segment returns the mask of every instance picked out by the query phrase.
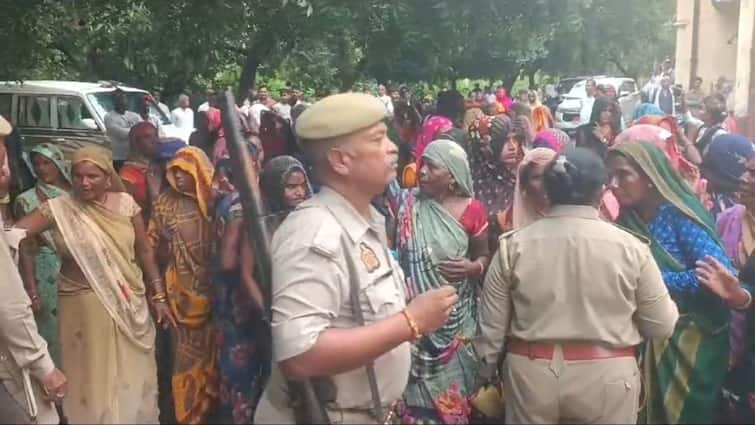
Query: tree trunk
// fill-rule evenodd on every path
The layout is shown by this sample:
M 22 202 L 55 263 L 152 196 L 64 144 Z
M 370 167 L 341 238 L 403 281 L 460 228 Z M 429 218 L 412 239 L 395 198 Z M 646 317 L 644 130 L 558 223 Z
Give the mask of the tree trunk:
M 534 69 L 528 71 L 528 88 L 532 90 L 536 87 L 535 78 L 537 71 L 538 70 Z
M 508 93 L 510 97 L 514 98 L 515 96 L 513 92 L 512 91 L 514 85 L 519 77 L 521 71 L 517 71 L 508 77 L 507 81 L 506 77 L 502 78 L 502 82 Z
M 261 61 L 256 53 L 255 49 L 250 49 L 243 66 L 240 77 L 239 84 L 237 91 L 237 103 L 243 103 L 243 101 L 250 89 L 255 87 L 256 74 Z

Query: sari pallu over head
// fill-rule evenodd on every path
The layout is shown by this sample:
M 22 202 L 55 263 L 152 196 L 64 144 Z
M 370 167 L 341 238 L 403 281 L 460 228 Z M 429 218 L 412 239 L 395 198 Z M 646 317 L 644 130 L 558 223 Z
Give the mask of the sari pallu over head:
M 648 401 L 638 423 L 708 423 L 712 420 L 714 407 L 719 402 L 721 385 L 727 369 L 728 341 L 727 327 L 729 316 L 727 307 L 711 293 L 702 291 L 693 295 L 675 297 L 680 316 L 672 335 L 668 340 L 652 339 L 645 344 L 642 358 L 646 397 Z M 651 181 L 665 200 L 698 225 L 714 240 L 718 239 L 712 217 L 698 200 L 690 188 L 672 168 L 666 156 L 658 147 L 646 142 L 624 144 L 613 148 L 610 152 L 616 152 L 632 160 Z M 635 210 L 623 208 L 618 223 L 625 228 L 650 240 L 652 254 L 662 272 L 681 272 L 695 266 L 682 264 L 663 248 L 649 230 L 648 225 Z
M 35 210 L 43 200 L 47 200 L 59 197 L 67 193 L 63 188 L 56 186 L 52 184 L 48 184 L 40 180 L 32 168 L 31 172 L 37 180 L 35 187 L 19 195 L 16 199 L 16 214 L 20 216 L 28 214 Z M 52 162 L 58 169 L 64 181 L 71 184 L 70 167 L 61 150 L 52 144 L 44 143 L 32 148 L 30 152 L 30 157 L 37 155 L 43 157 Z M 48 231 L 44 231 L 41 236 L 45 240 L 49 247 L 54 247 L 51 233 Z M 43 198 L 40 200 L 40 193 Z
M 139 212 L 134 201 L 130 210 L 113 212 L 96 202 L 84 202 L 68 194 L 48 201 L 57 227 L 69 251 L 97 296 L 119 329 L 132 343 L 145 350 L 150 350 L 154 347 L 155 330 L 146 299 L 141 269 L 137 266 L 134 246 L 135 236 L 132 217 Z M 110 179 L 110 192 L 125 192 L 123 185 L 113 168 L 110 153 L 101 148 L 92 146 L 79 149 L 74 153 L 72 163 L 73 167 L 82 162 L 90 162 L 106 173 Z
M 616 146 L 626 143 L 632 143 L 640 141 L 650 142 L 664 152 L 672 167 L 691 187 L 700 201 L 706 206 L 709 197 L 706 191 L 707 181 L 700 178 L 700 172 L 699 168 L 687 160 L 680 152 L 677 144 L 675 132 L 677 127 L 675 121 L 672 117 L 656 116 L 643 116 L 636 124 L 620 133 L 614 142 Z M 671 131 L 661 127 L 664 123 Z
M 524 190 L 521 179 L 524 168 L 531 164 L 545 166 L 556 158 L 557 152 L 549 148 L 536 148 L 526 153 L 518 169 L 512 211 L 512 220 L 514 230 L 528 225 L 535 221 L 542 216 L 543 211 L 537 211 L 525 196 Z
M 459 299 L 446 324 L 436 332 L 423 336 L 413 347 L 412 375 L 419 378 L 434 376 L 442 372 L 442 367 L 453 355 L 463 336 L 471 336 L 474 329 L 472 313 L 473 291 L 466 281 L 448 282 L 443 278 L 438 270 L 439 263 L 451 257 L 467 256 L 469 237 L 460 223 L 438 202 L 414 190 L 403 192 L 398 215 L 398 244 L 399 260 L 406 274 L 406 288 L 408 297 L 412 298 L 431 289 L 450 284 L 457 288 Z M 471 175 L 465 151 L 454 142 L 446 140 L 436 140 L 428 146 L 423 157 L 438 167 L 448 170 L 456 181 L 460 194 L 471 197 L 473 192 Z
M 206 154 L 202 149 L 192 146 L 187 146 L 177 151 L 173 159 L 168 162 L 167 167 L 167 173 L 166 177 L 171 187 L 176 191 L 197 199 L 200 210 L 204 218 L 210 220 L 209 209 L 212 201 L 211 190 L 214 173 L 214 168 Z M 186 193 L 178 190 L 173 172 L 174 169 L 179 169 L 189 174 L 193 177 L 195 184 L 195 189 L 193 193 Z
M 268 212 L 272 214 L 279 214 L 288 213 L 289 209 L 285 203 L 284 194 L 286 186 L 286 181 L 293 172 L 301 172 L 306 180 L 306 192 L 305 196 L 308 200 L 312 195 L 312 190 L 306 170 L 302 163 L 297 159 L 291 156 L 285 155 L 271 159 L 265 166 L 261 175 L 260 183 L 264 196 Z
M 691 188 L 672 167 L 665 154 L 656 146 L 648 142 L 638 142 L 636 143 L 626 143 L 612 148 L 610 152 L 619 153 L 634 162 L 649 179 L 664 199 L 683 214 L 702 227 L 714 241 L 720 241 L 713 218 L 701 203 Z M 622 208 L 618 223 L 633 232 L 648 238 L 651 242 L 651 251 L 659 267 L 663 271 L 682 272 L 687 268 L 672 256 L 659 244 L 655 240 L 648 228 L 648 224 L 639 215 L 634 209 Z M 711 331 L 725 325 L 728 316 L 725 309 L 711 321 L 710 317 L 716 316 L 714 309 L 711 305 L 703 303 L 699 300 L 687 299 L 677 301 L 681 314 L 688 313 L 695 317 L 699 324 Z

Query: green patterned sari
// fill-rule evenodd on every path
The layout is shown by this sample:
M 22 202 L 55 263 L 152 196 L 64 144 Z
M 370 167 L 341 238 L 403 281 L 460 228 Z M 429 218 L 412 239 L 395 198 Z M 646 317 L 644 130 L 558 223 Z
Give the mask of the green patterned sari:
M 60 257 L 55 253 L 53 240 L 50 230 L 41 234 L 39 248 L 35 257 L 35 274 L 37 282 L 37 291 L 44 308 L 42 312 L 36 315 L 36 321 L 40 333 L 47 342 L 51 354 L 56 364 L 60 364 L 58 334 L 57 302 L 58 298 L 57 278 L 61 264 Z M 36 210 L 40 204 L 46 200 L 58 197 L 66 193 L 66 191 L 56 186 L 47 184 L 38 179 L 36 186 L 22 193 L 16 198 L 14 206 L 14 214 L 18 219 Z M 66 181 L 70 181 L 69 168 L 61 151 L 55 146 L 48 144 L 41 144 L 31 150 L 30 155 L 40 155 L 53 162 L 58 168 Z
M 680 316 L 673 334 L 668 340 L 654 339 L 646 343 L 642 358 L 646 404 L 640 416 L 640 423 L 657 424 L 712 423 L 720 397 L 720 392 L 728 365 L 728 310 L 723 303 L 706 293 L 697 293 L 673 297 L 679 308 Z M 708 236 L 720 245 L 712 217 L 704 208 L 690 188 L 671 167 L 663 152 L 649 143 L 631 143 L 612 149 L 613 154 L 617 153 L 634 161 L 649 178 L 665 200 L 687 217 L 704 229 Z M 651 242 L 651 250 L 658 265 L 662 272 L 685 272 L 691 265 L 681 263 L 660 245 L 644 220 L 633 209 L 623 210 L 618 223 L 632 232 L 648 238 Z

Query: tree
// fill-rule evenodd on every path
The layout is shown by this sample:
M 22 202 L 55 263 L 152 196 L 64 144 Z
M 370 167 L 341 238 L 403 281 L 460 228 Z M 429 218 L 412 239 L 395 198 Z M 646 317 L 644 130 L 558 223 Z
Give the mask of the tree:
M 162 87 L 166 95 L 213 84 L 217 76 L 237 79 L 238 94 L 245 94 L 262 71 L 265 78 L 278 77 L 320 90 L 331 88 L 346 90 L 362 79 L 443 85 L 460 78 L 480 78 L 492 81 L 500 80 L 510 87 L 519 76 L 528 76 L 532 85 L 538 72 L 554 75 L 612 73 L 616 72 L 636 77 L 649 70 L 653 62 L 672 54 L 675 30 L 669 24 L 674 4 L 672 0 L 637 0 L 622 2 L 611 0 L 479 0 L 470 3 L 453 0 L 173 0 L 139 0 L 128 2 L 109 0 L 29 0 L 5 4 L 0 12 L 0 31 L 9 59 L 0 64 L 0 79 L 63 78 L 90 80 L 116 80 L 143 87 Z

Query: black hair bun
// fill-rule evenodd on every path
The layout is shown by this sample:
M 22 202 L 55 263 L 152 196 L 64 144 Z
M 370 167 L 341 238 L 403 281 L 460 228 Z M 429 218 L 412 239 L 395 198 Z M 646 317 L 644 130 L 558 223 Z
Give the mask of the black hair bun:
M 606 171 L 602 160 L 589 149 L 581 148 L 567 148 L 557 158 L 548 165 L 544 174 L 545 188 L 551 203 L 555 205 L 589 205 L 593 203 L 606 178 Z

